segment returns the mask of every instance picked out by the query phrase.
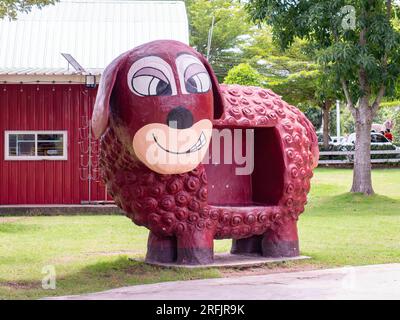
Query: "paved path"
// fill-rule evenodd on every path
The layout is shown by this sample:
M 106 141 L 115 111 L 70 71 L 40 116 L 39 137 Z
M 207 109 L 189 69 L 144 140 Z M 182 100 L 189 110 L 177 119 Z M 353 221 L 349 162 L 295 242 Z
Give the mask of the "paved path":
M 388 264 L 386 265 L 379 265 L 356 267 L 350 267 L 300 272 L 287 273 L 202 280 L 169 282 L 146 285 L 140 285 L 120 288 L 102 292 L 76 296 L 60 297 L 56 299 L 138 299 L 153 300 L 166 299 L 193 300 L 197 299 L 206 300 L 226 300 L 235 299 L 239 300 L 254 299 L 400 299 L 400 264 Z

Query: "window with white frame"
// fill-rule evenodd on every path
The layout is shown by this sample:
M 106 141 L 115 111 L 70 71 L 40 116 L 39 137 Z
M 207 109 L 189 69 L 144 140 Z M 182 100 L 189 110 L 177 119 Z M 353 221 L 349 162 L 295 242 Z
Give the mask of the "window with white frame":
M 5 131 L 5 160 L 67 160 L 67 131 Z

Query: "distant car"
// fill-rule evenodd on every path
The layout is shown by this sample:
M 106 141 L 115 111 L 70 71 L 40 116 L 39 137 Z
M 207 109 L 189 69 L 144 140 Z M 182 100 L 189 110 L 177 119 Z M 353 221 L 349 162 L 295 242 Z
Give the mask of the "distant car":
M 343 151 L 345 154 L 331 154 L 326 155 L 324 154 L 320 155 L 320 160 L 346 160 L 346 159 L 350 162 L 354 162 L 354 154 L 348 153 L 355 150 L 355 146 L 356 134 L 354 133 L 350 134 L 347 138 L 339 137 L 339 142 L 336 142 L 336 137 L 329 136 L 329 146 L 326 150 L 323 145 L 323 135 L 321 132 L 317 132 L 318 141 L 320 151 L 322 152 L 326 151 L 330 152 Z M 398 150 L 398 153 L 395 154 L 391 153 L 380 153 L 371 155 L 371 159 L 383 159 L 400 158 L 400 147 L 398 147 L 380 133 L 371 132 L 371 150 L 374 151 Z
M 319 143 L 323 143 L 323 133 L 321 132 L 317 132 L 318 141 Z M 330 135 L 328 135 L 329 142 L 333 142 L 333 141 Z
M 340 136 L 339 137 L 335 136 L 333 137 L 331 137 L 331 138 L 333 142 L 338 144 L 342 144 L 346 143 L 346 137 Z
M 390 144 L 394 144 L 389 140 L 383 135 L 381 133 L 371 132 L 371 145 Z M 355 144 L 356 138 L 356 133 L 353 133 L 349 135 L 346 141 L 346 143 L 351 144 Z
M 400 148 L 396 146 L 393 142 L 388 139 L 383 135 L 381 133 L 371 132 L 371 150 L 400 150 Z M 356 139 L 356 135 L 357 134 L 353 133 L 348 136 L 346 143 L 348 145 L 352 145 L 354 151 L 354 147 Z M 394 155 L 386 155 L 376 154 L 371 156 L 372 159 L 376 159 L 380 158 L 385 157 L 385 156 L 390 158 Z M 353 161 L 354 157 L 353 155 L 349 155 L 348 158 L 351 161 Z M 400 154 L 399 155 L 395 155 L 394 157 L 399 158 Z
M 329 141 L 329 145 L 328 148 L 325 148 L 323 142 L 323 133 L 321 132 L 317 132 L 319 150 L 323 152 L 329 151 L 330 152 L 345 151 L 343 152 L 350 150 L 355 146 L 353 145 L 347 145 L 340 143 L 334 141 L 331 136 L 328 136 Z M 347 155 L 320 155 L 320 160 L 343 160 L 347 158 Z
M 329 135 L 328 134 L 329 146 L 330 144 L 330 149 L 332 149 L 332 146 L 338 146 L 344 144 L 346 144 L 346 138 L 344 137 L 339 137 L 339 139 L 336 138 L 338 137 L 332 137 Z M 321 132 L 317 132 L 318 142 L 320 146 L 323 146 L 323 133 Z

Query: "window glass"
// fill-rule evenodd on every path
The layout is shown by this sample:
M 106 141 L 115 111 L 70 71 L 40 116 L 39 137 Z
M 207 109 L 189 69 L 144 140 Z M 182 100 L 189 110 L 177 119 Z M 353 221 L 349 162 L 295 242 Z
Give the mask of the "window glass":
M 38 141 L 37 142 L 37 149 L 38 147 L 37 154 L 39 156 L 63 156 L 63 135 L 61 134 L 38 134 L 37 137 Z
M 10 134 L 9 137 L 9 155 L 12 156 L 35 156 L 35 135 L 33 134 Z

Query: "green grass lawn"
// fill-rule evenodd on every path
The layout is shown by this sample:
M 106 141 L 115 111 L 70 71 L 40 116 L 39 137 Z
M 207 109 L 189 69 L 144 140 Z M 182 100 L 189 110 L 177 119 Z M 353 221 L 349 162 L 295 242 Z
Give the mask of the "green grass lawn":
M 207 278 L 224 276 L 224 271 L 213 269 L 183 270 L 163 269 L 128 260 L 128 257 L 144 257 L 146 248 L 147 230 L 136 226 L 123 216 L 70 216 L 42 217 L 0 217 L 0 298 L 39 298 L 45 296 L 73 294 L 98 291 L 122 286 L 165 281 Z M 313 185 L 306 211 L 300 218 L 299 224 L 301 253 L 310 256 L 312 260 L 286 264 L 286 270 L 297 267 L 325 267 L 400 262 L 400 169 L 381 169 L 373 171 L 374 186 L 377 196 L 367 197 L 345 193 L 350 189 L 352 171 L 345 169 L 317 169 L 313 181 Z M 45 290 L 41 288 L 42 268 L 49 265 L 54 265 L 57 276 L 57 290 Z M 231 241 L 225 240 L 215 242 L 216 250 L 221 252 L 229 250 Z

